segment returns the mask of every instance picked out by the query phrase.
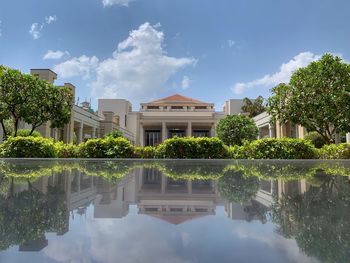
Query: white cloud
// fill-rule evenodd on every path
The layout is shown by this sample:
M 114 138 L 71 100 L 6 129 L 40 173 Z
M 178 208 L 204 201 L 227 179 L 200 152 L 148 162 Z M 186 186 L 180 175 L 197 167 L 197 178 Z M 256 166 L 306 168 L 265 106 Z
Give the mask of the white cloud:
M 156 28 L 148 23 L 144 23 L 138 29 L 131 31 L 128 38 L 118 44 L 117 50 L 113 52 L 112 57 L 105 59 L 98 63 L 97 57 L 90 58 L 86 56 L 78 58 L 73 58 L 55 66 L 57 73 L 65 78 L 78 75 L 86 76 L 86 72 L 90 77 L 93 72 L 95 79 L 90 83 L 92 90 L 92 95 L 95 97 L 113 98 L 140 99 L 150 98 L 165 88 L 164 86 L 171 76 L 173 76 L 179 69 L 196 64 L 197 60 L 193 58 L 187 57 L 176 58 L 168 56 L 163 48 L 164 36 L 163 32 L 156 30 Z M 80 58 L 83 58 L 84 64 Z M 79 69 L 84 68 L 84 70 Z
M 58 50 L 56 51 L 48 50 L 46 54 L 45 54 L 43 58 L 44 60 L 53 59 L 60 59 L 66 56 L 68 56 L 69 58 L 70 55 L 68 51 L 64 51 Z
M 182 89 L 187 89 L 189 86 L 191 81 L 189 77 L 188 76 L 184 76 L 182 80 L 181 85 Z
M 43 27 L 43 25 L 39 25 L 39 23 L 33 23 L 30 28 L 29 32 L 32 36 L 34 40 L 38 39 L 41 35 L 41 31 Z
M 291 76 L 298 68 L 307 66 L 310 63 L 320 58 L 322 56 L 314 54 L 310 52 L 302 52 L 286 63 L 282 64 L 279 71 L 273 74 L 266 75 L 261 78 L 248 82 L 243 83 L 241 82 L 235 84 L 232 88 L 233 93 L 240 94 L 249 89 L 257 87 L 265 87 L 272 86 L 276 85 L 280 83 L 285 83 L 289 82 Z
M 57 19 L 56 15 L 52 16 L 45 17 L 45 21 L 47 24 L 51 24 L 51 23 L 56 21 Z
M 228 42 L 227 43 L 229 48 L 233 47 L 235 44 L 236 44 L 234 40 L 228 40 Z
M 94 56 L 90 57 L 86 56 L 87 55 L 83 55 L 79 57 L 74 57 L 60 64 L 54 66 L 54 70 L 60 77 L 64 78 L 68 78 L 80 76 L 84 79 L 88 79 L 92 77 L 92 75 L 98 66 L 99 62 L 98 58 Z
M 124 6 L 128 6 L 130 2 L 135 1 L 133 0 L 102 0 L 103 5 L 104 7 L 109 6 L 115 5 Z
M 40 38 L 41 36 L 41 32 L 44 28 L 45 26 L 50 24 L 57 20 L 57 18 L 54 14 L 54 16 L 51 16 L 45 17 L 45 22 L 41 23 L 36 23 L 38 22 L 33 23 L 30 28 L 29 33 L 33 38 L 35 40 Z

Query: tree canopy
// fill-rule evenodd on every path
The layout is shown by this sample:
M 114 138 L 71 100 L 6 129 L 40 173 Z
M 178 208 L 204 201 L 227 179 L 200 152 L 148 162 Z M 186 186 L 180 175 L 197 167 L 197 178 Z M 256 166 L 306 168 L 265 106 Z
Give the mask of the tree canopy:
M 322 58 L 317 61 L 311 63 L 306 67 L 298 69 L 292 76 L 289 84 L 281 83 L 272 89 L 273 95 L 268 100 L 268 104 L 267 111 L 277 120 L 284 122 L 290 121 L 295 124 L 301 125 L 309 131 L 317 131 L 324 139 L 328 143 L 334 142 L 335 133 L 350 132 L 350 65 L 343 62 L 340 57 L 329 54 L 325 54 Z
M 256 125 L 252 119 L 246 116 L 242 115 L 229 115 L 224 118 L 220 120 L 217 126 L 217 133 L 219 138 L 227 145 L 242 145 L 245 140 L 250 141 L 256 139 L 258 135 L 258 129 Z
M 6 122 L 11 120 L 13 124 L 13 135 L 17 136 L 18 125 L 20 120 L 32 125 L 31 133 L 38 127 L 51 120 L 51 128 L 59 128 L 64 126 L 64 124 L 68 123 L 71 115 L 71 110 L 73 102 L 73 97 L 71 91 L 66 87 L 57 87 L 30 74 L 24 74 L 17 70 L 1 66 L 0 69 L 0 122 L 4 131 L 5 137 L 10 133 L 6 127 Z
M 259 96 L 254 100 L 252 100 L 246 97 L 243 100 L 244 105 L 242 106 L 241 110 L 244 112 L 249 114 L 248 116 L 252 118 L 252 117 L 256 116 L 261 113 L 265 111 L 264 100 L 265 99 L 261 96 Z

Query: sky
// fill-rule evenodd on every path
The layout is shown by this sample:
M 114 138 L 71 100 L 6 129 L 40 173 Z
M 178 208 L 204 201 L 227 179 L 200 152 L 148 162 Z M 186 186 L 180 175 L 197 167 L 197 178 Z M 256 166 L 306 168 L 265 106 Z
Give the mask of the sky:
M 49 68 L 59 74 L 55 84 L 60 85 L 66 82 L 74 84 L 80 101 L 91 99 L 93 107 L 97 107 L 97 98 L 125 98 L 132 102 L 134 110 L 139 110 L 139 102 L 146 102 L 177 93 L 207 102 L 215 103 L 216 110 L 221 110 L 225 100 L 233 98 L 256 97 L 260 95 L 266 98 L 270 95 L 270 88 L 282 82 L 288 82 L 293 71 L 307 65 L 327 52 L 341 56 L 346 61 L 350 61 L 350 1 L 345 0 L 193 0 L 94 0 L 0 0 L 0 64 L 29 73 L 31 68 Z

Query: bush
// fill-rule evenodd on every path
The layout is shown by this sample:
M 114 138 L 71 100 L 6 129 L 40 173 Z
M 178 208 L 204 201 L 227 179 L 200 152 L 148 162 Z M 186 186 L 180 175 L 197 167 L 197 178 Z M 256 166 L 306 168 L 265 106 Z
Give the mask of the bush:
M 10 137 L 2 143 L 0 157 L 19 158 L 52 158 L 57 157 L 57 152 L 54 141 L 55 140 L 41 137 L 33 137 L 31 136 L 27 137 L 22 137 L 20 136 L 16 137 Z
M 79 145 L 79 157 L 86 158 L 132 158 L 134 148 L 127 139 L 123 138 L 114 138 L 108 137 L 106 138 L 91 139 Z
M 142 158 L 151 159 L 156 158 L 156 149 L 155 147 L 147 146 L 145 147 L 134 147 L 134 158 Z
M 118 130 L 113 130 L 113 131 L 104 135 L 103 138 L 117 138 L 124 137 L 122 132 L 121 131 L 117 129 Z
M 307 140 L 311 141 L 312 144 L 317 148 L 321 148 L 327 143 L 321 135 L 315 131 L 311 132 L 310 132 L 305 135 L 304 139 Z
M 244 146 L 234 145 L 235 146 L 228 147 L 228 153 L 230 158 L 233 159 L 247 159 L 247 157 L 245 153 Z
M 227 148 L 221 140 L 217 138 L 208 138 L 204 137 L 200 138 L 188 137 L 181 137 L 183 138 L 173 137 L 175 138 L 168 139 L 158 146 L 156 150 L 156 154 L 158 158 L 162 158 L 199 159 L 215 159 L 228 158 L 229 156 Z
M 66 144 L 62 142 L 57 142 L 55 146 L 56 146 L 57 156 L 59 158 L 78 158 L 79 152 L 79 148 L 77 145 L 73 144 Z
M 251 141 L 256 139 L 258 135 L 258 129 L 256 125 L 252 119 L 246 116 L 242 115 L 229 115 L 224 118 L 220 120 L 217 126 L 217 132 L 218 136 L 225 144 L 230 146 L 235 145 L 242 145 L 244 141 Z
M 245 143 L 242 150 L 243 151 L 243 155 L 250 159 L 312 159 L 317 158 L 317 150 L 311 142 L 303 139 L 285 138 L 267 138 L 263 139 L 257 140 L 249 143 Z
M 17 136 L 22 137 L 30 137 L 28 136 L 35 137 L 42 137 L 42 135 L 37 131 L 33 131 L 33 132 L 30 136 L 30 133 L 31 131 L 27 129 L 21 129 L 17 131 Z M 11 135 L 14 136 L 14 133 Z
M 320 158 L 323 159 L 350 159 L 350 144 L 344 143 L 338 145 L 334 144 L 326 145 L 319 150 Z

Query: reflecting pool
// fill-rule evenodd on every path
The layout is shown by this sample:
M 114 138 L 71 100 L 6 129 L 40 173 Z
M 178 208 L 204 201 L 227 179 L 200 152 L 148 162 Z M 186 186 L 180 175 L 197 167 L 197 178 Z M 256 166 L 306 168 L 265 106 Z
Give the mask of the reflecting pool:
M 108 263 L 121 262 L 211 262 L 350 262 L 350 162 L 316 161 L 248 161 L 180 160 L 156 161 L 122 160 L 0 160 L 0 263 L 35 262 L 104 262 Z

